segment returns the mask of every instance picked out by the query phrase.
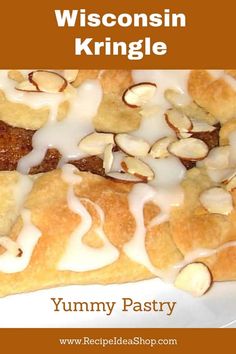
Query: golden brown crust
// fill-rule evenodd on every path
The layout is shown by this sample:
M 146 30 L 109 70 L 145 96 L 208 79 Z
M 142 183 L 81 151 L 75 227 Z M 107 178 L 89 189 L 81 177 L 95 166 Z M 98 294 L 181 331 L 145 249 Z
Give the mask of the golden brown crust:
M 94 156 L 71 162 L 80 170 L 95 173 L 81 172 L 82 182 L 75 187 L 76 196 L 87 198 L 101 207 L 105 215 L 104 230 L 110 241 L 120 252 L 120 257 L 116 262 L 101 269 L 84 272 L 60 271 L 56 267 L 64 252 L 69 238 L 74 229 L 81 223 L 81 217 L 70 210 L 66 199 L 68 186 L 61 178 L 61 170 L 55 170 L 61 157 L 57 150 L 49 149 L 41 165 L 32 168 L 30 172 L 34 174 L 46 172 L 33 180 L 34 186 L 23 206 L 31 211 L 33 224 L 43 232 L 28 266 L 23 272 L 11 274 L 0 273 L 0 296 L 50 287 L 71 284 L 88 284 L 97 283 L 104 284 L 128 282 L 151 278 L 153 274 L 142 265 L 130 260 L 123 250 L 123 245 L 133 237 L 136 224 L 128 204 L 128 194 L 134 184 L 118 182 L 105 178 L 101 158 Z M 183 184 L 185 195 L 185 203 L 172 211 L 170 221 L 147 230 L 145 241 L 146 249 L 152 263 L 160 270 L 166 270 L 183 259 L 189 252 L 201 248 L 214 249 L 229 241 L 236 240 L 236 213 L 235 209 L 229 216 L 210 214 L 200 205 L 199 195 L 205 189 L 215 185 L 202 170 L 191 168 Z M 26 106 L 8 102 L 2 92 L 0 98 L 0 136 L 0 170 L 14 170 L 20 158 L 32 150 L 32 138 L 35 131 L 47 121 L 48 109 L 34 110 Z M 139 127 L 141 118 L 139 111 L 126 106 L 121 99 L 122 92 L 133 82 L 130 71 L 91 70 L 80 71 L 73 85 L 77 87 L 86 79 L 94 79 L 99 77 L 104 94 L 102 103 L 94 120 L 95 129 L 105 132 L 112 131 L 111 127 L 116 127 L 115 133 L 134 130 Z M 223 79 L 216 80 L 206 70 L 195 70 L 190 73 L 189 91 L 196 104 L 194 109 L 198 109 L 198 105 L 218 119 L 221 123 L 220 138 L 223 145 L 228 143 L 228 134 L 235 128 L 236 106 L 236 94 Z M 0 214 L 0 234 L 9 234 L 14 241 L 22 228 L 22 222 L 14 195 L 14 186 L 18 183 L 20 176 L 17 172 L 1 172 L 0 177 L 0 193 L 1 197 Z M 213 275 L 214 280 L 229 280 L 236 279 L 236 247 L 230 247 L 208 258 L 198 259 L 207 264 Z M 93 218 L 92 229 L 84 236 L 84 242 L 93 247 L 101 247 L 101 242 L 95 234 L 95 228 L 99 223 L 97 212 L 92 205 L 82 199 L 82 202 Z M 219 144 L 219 131 L 217 128 L 213 134 L 196 132 L 195 136 L 205 141 L 210 149 Z M 145 204 L 144 215 L 146 226 L 161 211 L 153 203 Z M 63 119 L 68 109 L 68 103 L 63 103 L 60 107 L 58 119 Z M 232 192 L 234 201 L 236 204 L 236 192 Z M 0 246 L 0 254 L 5 251 Z M 234 76 L 234 70 L 228 74 Z M 189 161 L 190 167 L 194 167 Z
M 170 223 L 171 234 L 176 245 L 182 254 L 186 255 L 190 252 L 200 248 L 215 249 L 227 242 L 236 240 L 236 212 L 235 210 L 228 216 L 216 214 L 209 214 L 202 206 L 199 200 L 199 196 L 202 191 L 212 186 L 212 182 L 203 172 L 198 169 L 194 169 L 188 172 L 188 176 L 183 183 L 185 194 L 185 203 L 180 207 L 173 210 Z M 201 260 L 208 265 L 213 273 L 213 279 L 219 281 L 236 279 L 236 265 L 235 261 L 236 253 L 236 247 L 230 247 L 212 256 Z M 233 192 L 234 200 L 236 196 L 235 192 Z
M 25 207 L 31 210 L 33 223 L 41 230 L 43 235 L 38 242 L 29 265 L 23 272 L 12 274 L 0 273 L 1 290 L 0 295 L 3 296 L 10 293 L 30 291 L 47 287 L 58 286 L 69 284 L 86 284 L 97 283 L 106 284 L 127 282 L 150 278 L 154 276 L 142 265 L 132 261 L 123 253 L 123 245 L 132 238 L 135 228 L 135 220 L 128 207 L 128 194 L 132 187 L 130 183 L 120 183 L 81 171 L 82 182 L 75 189 L 77 196 L 87 198 L 96 203 L 103 209 L 105 216 L 104 230 L 109 240 L 120 250 L 120 256 L 118 260 L 110 265 L 98 270 L 83 272 L 57 271 L 57 265 L 64 252 L 71 233 L 81 222 L 80 216 L 74 213 L 69 209 L 66 198 L 68 185 L 62 180 L 60 169 L 55 171 L 43 174 L 34 182 L 34 186 L 25 203 Z M 146 235 L 146 249 L 153 264 L 161 270 L 165 270 L 182 260 L 184 255 L 197 248 L 215 248 L 230 240 L 236 240 L 235 230 L 236 212 L 232 213 L 229 217 L 209 214 L 200 206 L 197 198 L 201 190 L 211 184 L 206 176 L 196 169 L 189 172 L 190 174 L 184 185 L 186 195 L 184 207 L 176 208 L 173 212 L 169 223 L 164 223 L 149 230 Z M 228 248 L 218 254 L 202 260 L 212 271 L 214 280 L 225 280 L 236 279 L 235 248 Z M 82 202 L 93 218 L 93 225 L 90 231 L 84 237 L 85 242 L 94 247 L 100 246 L 94 231 L 99 222 L 98 216 L 94 208 L 87 201 Z M 144 211 L 146 226 L 153 217 L 159 213 L 159 209 L 152 204 L 146 204 Z M 17 223 L 13 222 L 11 236 L 14 240 L 21 229 L 22 223 L 19 217 Z
M 207 70 L 192 70 L 190 74 L 188 85 L 189 92 L 195 102 L 199 105 L 205 109 L 218 119 L 222 123 L 224 123 L 231 119 L 236 117 L 236 93 L 234 89 L 222 78 L 216 80 Z
M 120 111 L 128 112 L 133 115 L 135 114 L 132 110 L 128 110 L 126 105 L 121 100 L 122 93 L 132 82 L 131 72 L 127 70 L 104 70 L 103 72 L 96 70 L 80 70 L 75 82 L 71 85 L 77 87 L 86 80 L 95 79 L 99 78 L 104 93 L 104 97 L 112 100 L 116 96 L 116 101 L 114 109 Z M 34 109 L 24 104 L 12 102 L 8 100 L 4 92 L 0 90 L 0 120 L 14 127 L 25 128 L 25 129 L 36 130 L 42 127 L 47 122 L 49 114 L 49 110 L 47 107 L 39 109 Z M 68 102 L 66 101 L 61 103 L 59 107 L 57 119 L 60 120 L 64 119 L 69 109 Z M 139 115 L 137 121 L 136 128 L 139 124 Z M 98 130 L 102 127 L 99 124 Z M 34 95 L 38 95 L 37 91 Z M 96 127 L 96 119 L 95 121 L 95 129 Z
M 43 235 L 38 242 L 29 265 L 23 272 L 11 274 L 0 273 L 1 288 L 0 292 L 1 296 L 11 293 L 30 291 L 47 287 L 58 286 L 69 284 L 84 284 L 99 283 L 104 284 L 125 282 L 151 278 L 153 276 L 145 267 L 130 260 L 122 251 L 123 244 L 132 238 L 135 228 L 135 221 L 129 210 L 127 196 L 132 187 L 131 183 L 117 183 L 89 173 L 80 173 L 83 182 L 75 188 L 77 196 L 88 198 L 99 205 L 103 210 L 106 216 L 104 230 L 109 239 L 121 252 L 118 260 L 114 263 L 101 269 L 85 272 L 57 271 L 56 266 L 65 250 L 66 244 L 70 235 L 80 222 L 80 216 L 69 210 L 66 198 L 68 185 L 61 180 L 61 171 L 57 170 L 41 176 L 36 180 L 32 191 L 28 196 L 25 207 L 31 210 L 33 223 L 41 230 Z M 164 268 L 181 259 L 181 255 L 174 245 L 169 233 L 168 225 L 164 224 L 152 229 L 147 235 L 146 244 L 149 255 L 156 266 Z M 93 226 L 84 239 L 92 246 L 97 246 L 97 237 L 94 231 L 95 227 L 98 222 L 98 217 L 95 210 L 89 203 L 83 202 L 93 219 Z M 159 212 L 158 208 L 146 205 L 145 214 L 148 219 Z M 22 225 L 20 217 L 12 228 L 11 237 L 15 239 Z

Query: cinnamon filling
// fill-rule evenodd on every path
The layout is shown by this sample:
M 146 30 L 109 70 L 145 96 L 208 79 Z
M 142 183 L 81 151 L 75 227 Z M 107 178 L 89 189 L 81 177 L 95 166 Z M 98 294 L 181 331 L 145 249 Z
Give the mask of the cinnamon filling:
M 0 171 L 7 171 L 16 170 L 18 162 L 21 158 L 29 153 L 33 149 L 32 144 L 32 140 L 33 136 L 36 131 L 23 129 L 24 128 L 13 127 L 7 124 L 0 120 Z M 70 161 L 70 163 L 76 166 L 79 170 L 84 171 L 88 171 L 92 173 L 104 176 L 105 174 L 103 167 L 103 160 L 96 156 L 90 156 L 83 159 Z M 46 172 L 56 169 L 60 160 L 61 155 L 57 149 L 48 149 L 46 154 L 42 162 L 38 165 L 31 168 L 30 174 L 35 174 L 39 173 Z

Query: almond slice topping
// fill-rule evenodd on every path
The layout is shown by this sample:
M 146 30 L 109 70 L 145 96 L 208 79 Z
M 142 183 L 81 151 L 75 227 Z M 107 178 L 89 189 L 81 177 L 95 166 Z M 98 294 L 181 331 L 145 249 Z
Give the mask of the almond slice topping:
M 177 141 L 170 144 L 168 148 L 168 151 L 175 156 L 184 160 L 187 160 L 196 161 L 204 159 L 207 155 L 209 151 L 208 147 L 202 140 L 194 138 L 185 138 L 187 139 L 182 139 Z
M 80 70 L 64 70 L 63 73 L 64 78 L 70 83 L 74 82 L 76 79 L 78 75 L 79 71 Z
M 128 174 L 130 173 L 116 172 L 108 172 L 106 176 L 112 179 L 118 180 L 119 181 L 126 182 L 139 183 L 144 181 L 140 178 L 134 175 Z
M 235 175 L 235 168 L 230 168 L 228 169 L 207 169 L 207 173 L 211 180 L 216 183 L 223 183 L 225 186 Z M 201 164 L 197 164 L 199 165 L 197 166 L 201 168 Z
M 140 107 L 146 104 L 154 95 L 156 91 L 156 84 L 149 82 L 142 82 L 144 83 L 139 83 L 131 86 L 124 92 L 122 98 L 125 104 L 132 108 L 135 108 Z
M 236 176 L 236 172 L 235 168 L 231 168 L 233 169 L 226 169 L 222 170 L 222 172 L 225 171 L 224 179 L 221 180 L 222 183 L 226 185 L 227 184 Z
M 216 127 L 207 123 L 207 122 L 195 119 L 191 119 L 192 125 L 191 132 L 212 132 L 217 129 L 216 128 Z
M 113 134 L 107 133 L 98 133 L 96 132 L 91 134 L 84 137 L 80 142 L 78 146 L 82 151 L 91 155 L 96 155 L 103 154 L 105 149 L 106 145 L 110 144 L 114 144 L 114 138 Z
M 27 80 L 23 81 L 17 84 L 15 88 L 16 90 L 28 92 L 39 92 L 36 86 L 31 83 Z
M 113 150 L 114 144 L 111 143 L 107 145 L 106 146 L 104 150 L 103 163 L 103 167 L 105 171 L 106 174 L 110 172 L 111 170 L 114 158 L 113 155 Z
M 190 132 L 193 126 L 191 120 L 184 114 L 180 112 L 175 109 L 170 109 L 166 112 L 165 117 L 166 121 L 169 126 L 176 132 Z
M 178 132 L 176 133 L 178 138 L 180 139 L 184 139 L 189 138 L 192 136 L 192 133 L 188 132 Z
M 154 158 L 165 158 L 169 156 L 170 154 L 168 150 L 168 146 L 173 142 L 176 141 L 176 138 L 172 136 L 168 136 L 170 137 L 165 137 L 158 140 L 152 145 L 151 149 L 149 154 Z
M 221 147 L 216 147 L 212 149 L 209 153 L 207 157 L 204 161 L 204 165 L 209 169 L 224 169 L 229 168 L 230 148 L 229 146 L 219 146 Z
M 36 87 L 38 91 L 42 92 L 51 93 L 56 93 L 63 92 L 66 87 L 68 83 L 67 82 L 62 76 L 57 73 L 49 71 L 39 70 L 29 73 L 28 78 L 30 82 L 31 83 Z
M 180 92 L 178 92 L 172 89 L 167 89 L 164 93 L 164 95 L 167 101 L 172 105 L 177 108 L 181 108 L 189 104 L 189 97 L 186 95 Z
M 212 276 L 210 271 L 206 265 L 202 263 L 194 262 L 196 263 L 191 263 L 182 268 L 176 278 L 174 283 L 175 287 L 176 287 L 189 293 L 196 297 L 202 296 L 210 287 L 212 283 Z
M 134 156 L 146 156 L 148 153 L 150 149 L 150 144 L 146 141 L 144 139 L 140 138 L 127 134 L 123 133 L 125 134 L 117 134 L 115 137 L 115 141 L 117 145 L 118 145 L 120 149 L 129 155 Z
M 154 177 L 154 173 L 150 167 L 147 164 L 140 160 L 136 158 L 132 157 L 125 157 L 121 163 L 121 165 L 125 172 L 127 172 L 143 180 L 144 181 L 149 181 L 153 179 Z
M 220 187 L 214 187 L 207 190 L 202 193 L 201 194 L 199 199 L 204 208 L 210 213 L 215 213 L 219 214 L 226 215 L 230 214 L 233 209 L 233 202 L 232 197 L 230 193 L 224 189 Z
M 227 191 L 231 192 L 232 191 L 236 189 L 236 177 L 234 174 L 234 177 L 230 179 L 228 183 L 227 182 L 226 187 Z

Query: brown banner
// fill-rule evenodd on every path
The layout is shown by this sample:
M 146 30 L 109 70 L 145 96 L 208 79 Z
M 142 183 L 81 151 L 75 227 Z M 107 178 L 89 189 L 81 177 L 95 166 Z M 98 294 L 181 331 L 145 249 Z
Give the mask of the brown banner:
M 211 0 L 180 0 L 176 1 L 168 0 L 139 0 L 133 1 L 121 0 L 117 1 L 103 0 L 70 0 L 30 1 L 26 0 L 16 1 L 10 0 L 1 2 L 0 21 L 1 45 L 1 68 L 68 68 L 155 68 L 209 68 L 216 69 L 221 67 L 232 68 L 235 64 L 235 51 L 233 43 L 236 5 L 234 0 L 215 1 Z M 74 27 L 59 27 L 55 15 L 55 10 L 77 10 L 77 19 Z M 86 20 L 91 12 L 99 15 L 101 20 L 103 15 L 111 13 L 112 17 L 107 18 L 108 25 L 115 17 L 116 25 L 109 27 L 102 25 L 98 27 L 91 27 L 87 24 Z M 129 43 L 141 41 L 142 47 L 139 51 L 140 60 L 128 59 Z M 150 15 L 158 13 L 162 15 L 163 26 L 155 27 L 151 26 L 150 22 L 154 22 L 158 24 L 158 20 L 150 21 Z M 144 27 L 134 26 L 134 13 L 144 15 L 144 22 L 136 22 L 136 25 L 142 23 Z M 86 50 L 90 53 L 85 54 L 84 47 L 78 48 L 75 44 L 85 40 L 91 38 Z M 120 55 L 119 49 L 113 48 L 114 42 L 123 42 L 123 55 Z M 95 55 L 95 42 L 101 42 L 105 43 L 103 47 L 97 49 L 97 55 Z M 172 14 L 184 14 L 186 19 L 178 20 Z M 118 17 L 121 24 L 130 25 L 124 28 L 118 24 Z M 85 17 L 85 27 L 80 26 Z M 166 55 L 165 50 L 160 42 L 166 44 Z M 76 55 L 75 51 L 79 52 L 81 48 L 81 55 Z M 153 50 L 162 54 L 154 54 Z M 128 17 L 121 14 L 128 14 Z
M 49 353 L 57 354 L 84 353 L 119 353 L 123 352 L 136 353 L 171 353 L 175 354 L 214 353 L 230 353 L 233 348 L 235 333 L 235 329 L 0 329 L 1 351 L 5 349 L 7 353 L 22 353 L 26 354 Z

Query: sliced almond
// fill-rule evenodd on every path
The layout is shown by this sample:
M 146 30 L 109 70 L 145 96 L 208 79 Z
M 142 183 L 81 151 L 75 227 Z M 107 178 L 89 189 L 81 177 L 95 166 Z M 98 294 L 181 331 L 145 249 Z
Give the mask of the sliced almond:
M 167 89 L 164 93 L 164 95 L 167 101 L 173 105 L 174 107 L 179 108 L 180 108 L 189 104 L 189 99 L 188 95 L 184 94 L 180 92 L 178 92 L 172 89 Z
M 117 134 L 115 137 L 115 141 L 119 148 L 123 151 L 129 155 L 134 156 L 146 156 L 148 153 L 150 149 L 150 144 L 146 141 L 144 139 L 127 134 L 123 133 L 125 134 Z
M 106 145 L 110 144 L 114 144 L 114 138 L 113 134 L 105 133 L 99 133 L 95 132 L 85 137 L 80 141 L 79 146 L 79 147 L 82 151 L 91 155 L 96 155 L 103 154 L 105 149 Z
M 118 181 L 126 182 L 139 183 L 144 181 L 140 178 L 134 175 L 128 173 L 118 172 L 108 172 L 106 176 L 112 179 L 114 179 Z
M 204 142 L 199 139 L 193 138 L 185 138 L 187 139 L 182 139 L 177 141 L 170 144 L 168 148 L 168 151 L 175 156 L 181 158 L 179 159 L 187 160 L 196 161 L 204 159 L 207 155 L 209 151 L 208 147 Z
M 132 157 L 125 157 L 121 163 L 121 165 L 125 172 L 131 173 L 130 174 L 138 177 L 145 181 L 149 180 L 148 181 L 153 179 L 154 177 L 154 173 L 150 167 L 147 164 L 140 160 L 136 158 Z
M 229 146 L 223 146 L 219 147 L 216 147 L 212 149 L 209 153 L 207 157 L 204 161 L 204 165 L 209 169 L 225 169 L 229 168 L 230 148 Z
M 214 132 L 212 131 L 216 130 L 216 127 L 207 123 L 206 121 L 203 121 L 195 119 L 191 119 L 192 125 L 191 132 Z
M 228 169 L 207 169 L 207 173 L 211 180 L 216 183 L 223 183 L 225 186 L 228 182 L 229 184 L 230 179 L 234 177 L 235 173 L 235 168 L 230 168 Z M 200 163 L 198 167 L 200 167 L 201 169 Z
M 123 94 L 122 98 L 125 104 L 127 104 L 129 107 L 134 108 L 140 107 L 146 104 L 154 95 L 156 91 L 156 84 L 154 83 L 148 82 L 144 82 L 142 83 L 136 84 L 129 87 Z
M 176 138 L 172 136 L 168 136 L 170 137 L 165 137 L 160 139 L 153 144 L 152 146 L 149 154 L 154 158 L 164 158 L 169 156 L 170 154 L 168 150 L 168 146 L 173 142 L 177 139 Z
M 16 90 L 28 92 L 39 92 L 36 86 L 31 83 L 27 80 L 23 81 L 17 84 L 15 88 Z
M 0 246 L 1 246 L 7 250 L 10 253 L 14 256 L 16 257 L 20 257 L 22 254 L 22 250 L 18 247 L 17 243 L 10 238 L 11 237 L 4 236 L 0 236 Z
M 179 139 L 183 139 L 190 138 L 192 135 L 192 133 L 188 132 L 180 132 L 176 133 L 176 134 Z
M 28 76 L 29 81 L 36 87 L 38 91 L 42 92 L 51 93 L 56 93 L 64 91 L 67 85 L 67 81 L 60 75 L 58 73 L 49 71 L 42 70 L 38 70 L 30 73 Z
M 185 106 L 184 106 L 181 108 L 183 113 L 187 115 L 190 119 L 197 119 L 203 121 L 205 121 L 212 125 L 214 125 L 218 123 L 218 120 L 203 108 L 198 105 L 193 101 L 192 102 Z
M 111 170 L 114 158 L 113 155 L 113 150 L 114 144 L 111 143 L 107 145 L 106 146 L 104 150 L 103 161 L 103 167 L 105 171 L 106 174 L 110 172 Z
M 191 100 L 189 96 L 180 92 L 178 92 L 172 89 L 167 89 L 164 94 L 164 95 L 166 99 L 171 105 L 179 110 L 180 110 L 191 119 L 199 119 L 199 120 L 208 122 L 210 124 L 216 124 L 217 122 L 216 118 L 212 116 L 209 112 L 205 111 L 202 107 L 198 106 L 195 102 Z
M 190 119 L 184 114 L 175 109 L 169 109 L 166 113 L 165 118 L 168 125 L 176 132 L 189 132 L 192 128 L 192 123 Z
M 204 208 L 210 213 L 215 213 L 219 214 L 226 215 L 230 214 L 233 209 L 233 202 L 232 197 L 230 193 L 224 189 L 220 187 L 214 187 L 207 190 L 206 190 L 201 194 L 199 199 Z
M 236 189 L 236 177 L 234 174 L 234 177 L 230 179 L 226 185 L 226 190 L 230 192 Z
M 222 181 L 223 184 L 227 184 L 236 176 L 236 172 L 235 168 L 231 168 L 233 169 L 227 169 L 223 170 L 226 171 L 225 176 L 225 177 Z
M 210 271 L 206 265 L 202 263 L 194 262 L 196 263 L 191 263 L 185 266 L 179 273 L 176 278 L 174 283 L 175 287 L 187 292 L 196 297 L 202 296 L 210 287 L 212 283 L 212 276 Z
M 70 83 L 74 82 L 76 79 L 78 75 L 79 71 L 80 70 L 64 70 L 63 73 L 64 78 Z

